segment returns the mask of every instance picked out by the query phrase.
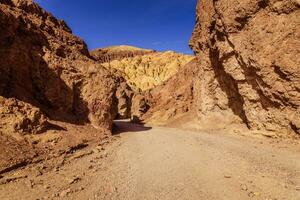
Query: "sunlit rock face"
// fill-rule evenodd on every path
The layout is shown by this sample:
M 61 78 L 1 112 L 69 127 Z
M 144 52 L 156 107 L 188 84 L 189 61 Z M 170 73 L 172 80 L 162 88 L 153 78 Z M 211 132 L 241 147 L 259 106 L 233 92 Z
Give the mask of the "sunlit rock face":
M 190 44 L 199 59 L 198 66 L 199 72 L 195 80 L 195 108 L 201 121 L 216 119 L 225 126 L 230 123 L 241 123 L 254 130 L 274 131 L 282 135 L 300 133 L 300 53 L 299 49 L 300 43 L 300 5 L 298 0 L 244 0 L 240 1 L 228 0 L 198 0 L 196 24 Z
M 148 122 L 155 123 L 163 124 L 182 115 L 189 114 L 194 111 L 193 101 L 194 103 L 194 78 L 198 72 L 198 59 L 194 59 L 188 63 L 184 66 L 180 68 L 178 72 L 168 80 L 161 85 L 143 93 L 142 93 L 149 109 L 143 109 L 142 115 L 140 115 L 140 118 Z
M 98 141 L 111 133 L 113 122 L 116 117 L 128 117 L 130 113 L 130 107 L 132 92 L 126 83 L 124 79 L 113 74 L 92 58 L 84 41 L 72 34 L 71 30 L 64 21 L 59 20 L 30 0 L 0 0 L 0 159 L 0 174 L 30 163 L 44 158 L 53 155 L 57 155 L 55 151 L 66 152 L 73 147 L 77 147 L 88 141 Z
M 33 122 L 32 126 L 28 124 L 26 130 L 36 132 L 36 127 L 40 129 L 38 123 L 42 126 L 45 118 L 34 107 L 38 107 L 52 119 L 62 121 L 70 121 L 76 123 L 91 123 L 96 127 L 102 128 L 106 130 L 110 130 L 112 126 L 112 122 L 116 114 L 114 107 L 115 93 L 119 83 L 119 79 L 114 76 L 106 69 L 92 59 L 85 43 L 79 38 L 73 35 L 72 32 L 65 22 L 57 19 L 30 0 L 1 0 L 0 5 L 0 95 L 4 98 L 13 98 L 19 100 L 0 100 L 1 106 L 6 106 L 11 110 L 22 110 L 17 112 L 15 117 L 21 118 L 22 112 L 25 118 L 35 118 L 25 123 Z M 14 117 L 11 115 L 4 115 L 8 117 Z M 19 108 L 13 109 L 14 105 Z M 6 102 L 14 102 L 9 104 Z M 7 110 L 0 111 L 6 112 Z
M 135 91 L 143 91 L 154 88 L 170 78 L 178 72 L 178 70 L 192 60 L 195 56 L 180 54 L 172 51 L 162 52 L 157 52 L 152 50 L 142 49 L 134 47 L 128 46 L 116 46 L 100 49 L 95 50 L 91 52 L 91 55 L 106 68 L 115 73 L 119 73 Z

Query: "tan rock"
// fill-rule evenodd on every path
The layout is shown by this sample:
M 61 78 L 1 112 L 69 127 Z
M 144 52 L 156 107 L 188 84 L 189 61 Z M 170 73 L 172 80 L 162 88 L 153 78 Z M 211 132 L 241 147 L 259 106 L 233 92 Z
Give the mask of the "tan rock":
M 144 49 L 136 47 L 124 45 L 119 45 L 121 46 L 113 46 L 104 48 L 100 48 L 92 51 L 91 54 L 98 62 L 102 63 L 106 63 L 110 62 L 114 60 L 120 60 L 126 58 L 131 58 L 137 56 L 141 56 L 143 55 L 155 53 L 155 51 L 153 50 Z
M 177 116 L 188 112 L 193 110 L 194 85 L 194 81 L 193 77 L 197 74 L 197 59 L 194 59 L 189 63 L 182 67 L 176 75 L 172 77 L 162 85 L 155 88 L 143 94 L 149 107 L 149 109 L 141 115 L 138 116 L 143 120 L 154 123 L 157 122 L 161 123 L 166 121 Z
M 130 87 L 129 87 L 124 79 L 122 79 L 119 84 L 116 93 L 117 109 L 118 109 L 117 114 L 118 112 L 117 117 L 119 119 L 126 119 L 131 117 L 132 98 L 133 98 L 134 93 Z
M 181 114 L 188 113 L 198 123 L 198 127 L 211 129 L 238 128 L 247 128 L 257 131 L 283 137 L 293 136 L 300 131 L 300 85 L 300 70 L 298 66 L 300 62 L 300 54 L 298 46 L 300 46 L 300 32 L 299 28 L 300 8 L 298 1 L 252 1 L 244 0 L 240 2 L 223 0 L 214 1 L 210 0 L 198 1 L 196 23 L 190 45 L 198 57 L 192 67 L 187 66 L 164 84 L 144 94 L 150 109 L 141 116 L 143 120 L 156 122 L 158 123 L 172 119 Z
M 39 108 L 34 107 L 31 105 L 15 99 L 6 99 L 0 96 L 0 131 L 8 135 L 15 133 L 27 134 L 30 133 L 39 133 L 45 131 L 45 130 L 49 124 L 46 117 L 42 114 Z
M 182 67 L 192 60 L 195 56 L 181 54 L 174 52 L 170 51 L 164 52 L 156 52 L 152 50 L 141 49 L 139 48 L 127 46 L 115 46 L 110 48 L 99 49 L 91 52 L 91 53 L 95 59 L 102 63 L 103 66 L 115 73 L 119 74 L 125 78 L 129 86 L 136 91 L 143 91 L 154 88 L 170 78 Z M 103 60 L 107 60 L 104 63 Z
M 98 139 L 102 134 L 111 132 L 113 121 L 118 114 L 117 99 L 117 90 L 121 84 L 122 80 L 103 67 L 91 57 L 84 41 L 74 35 L 65 22 L 57 19 L 41 8 L 31 0 L 0 0 L 0 133 L 0 173 L 12 170 L 25 165 L 48 154 L 51 148 L 45 148 L 50 132 L 40 135 L 33 135 L 43 132 L 49 128 L 54 129 L 60 141 L 54 141 L 52 145 L 60 146 L 62 152 L 70 145 L 76 145 L 85 134 Z M 71 128 L 70 134 L 62 134 L 61 131 L 66 131 Z M 51 123 L 55 122 L 55 126 L 49 125 L 48 118 Z M 91 123 L 94 127 L 87 125 Z M 32 141 L 42 141 L 38 143 Z M 90 132 L 94 133 L 93 137 Z
M 197 55 L 201 60 L 198 64 L 199 74 L 196 78 L 195 90 L 198 90 L 200 95 L 195 96 L 195 107 L 201 122 L 215 118 L 225 126 L 234 122 L 242 123 L 254 130 L 264 130 L 277 132 L 283 136 L 292 133 L 299 133 L 298 121 L 299 117 L 300 93 L 300 70 L 298 66 L 300 62 L 300 32 L 299 28 L 300 20 L 300 6 L 298 1 L 255 1 L 245 0 L 237 2 L 232 0 L 220 0 L 216 1 L 210 0 L 197 1 L 197 17 L 195 29 L 190 44 Z
M 145 97 L 143 94 L 135 94 L 132 99 L 131 117 L 131 120 L 136 123 L 141 122 L 142 118 L 143 115 L 148 111 L 149 107 L 149 106 Z
M 113 101 L 118 82 L 118 78 L 114 77 L 110 72 L 91 59 L 86 45 L 81 39 L 73 35 L 71 31 L 63 21 L 58 20 L 30 0 L 7 0 L 0 2 L 0 80 L 0 96 L 7 97 L 13 97 L 36 106 L 49 115 L 51 119 L 76 123 L 80 122 L 85 123 L 91 122 L 95 127 L 100 127 L 110 131 L 112 125 L 112 121 L 115 115 L 112 111 L 114 106 Z

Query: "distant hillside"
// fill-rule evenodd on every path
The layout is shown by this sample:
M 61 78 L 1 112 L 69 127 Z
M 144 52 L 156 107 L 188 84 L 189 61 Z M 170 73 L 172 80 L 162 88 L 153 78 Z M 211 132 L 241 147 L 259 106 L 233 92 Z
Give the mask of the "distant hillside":
M 195 58 L 194 56 L 181 54 L 171 51 L 161 52 L 157 52 L 153 50 L 145 49 L 129 46 L 112 46 L 114 47 L 109 47 L 92 51 L 91 54 L 95 59 L 102 63 L 104 67 L 114 72 L 117 70 L 127 81 L 132 88 L 136 90 L 146 90 L 151 89 L 159 85 L 163 82 L 167 80 L 174 75 L 175 75 L 179 68 L 185 65 Z

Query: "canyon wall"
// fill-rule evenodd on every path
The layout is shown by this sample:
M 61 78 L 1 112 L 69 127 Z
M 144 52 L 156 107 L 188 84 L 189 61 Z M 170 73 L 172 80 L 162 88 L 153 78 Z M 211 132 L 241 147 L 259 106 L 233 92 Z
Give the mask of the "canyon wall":
M 118 79 L 92 59 L 85 43 L 79 38 L 73 35 L 71 30 L 64 21 L 58 20 L 30 0 L 0 0 L 0 96 L 7 99 L 12 98 L 10 106 L 5 108 L 9 100 L 0 101 L 2 107 L 0 113 L 3 118 L 10 116 L 6 113 L 13 105 L 17 105 L 25 103 L 27 110 L 30 110 L 28 104 L 34 107 L 38 107 L 45 114 L 53 120 L 66 121 L 74 123 L 91 123 L 96 127 L 102 128 L 106 130 L 110 130 L 112 126 L 112 121 L 116 114 L 114 105 L 115 97 L 115 93 L 119 83 Z M 25 117 L 27 124 L 34 124 L 38 119 L 31 120 Z M 24 128 L 24 130 L 33 130 L 33 128 Z M 17 101 L 22 103 L 13 103 Z
M 232 0 L 198 0 L 197 9 L 196 25 L 190 43 L 191 47 L 199 59 L 198 65 L 199 71 L 198 75 L 194 77 L 194 108 L 198 114 L 199 122 L 207 123 L 217 122 L 218 125 L 243 124 L 252 130 L 271 131 L 283 135 L 300 133 L 300 48 L 300 2 L 296 0 L 244 0 L 240 1 Z
M 180 68 L 176 74 L 162 84 L 148 91 L 142 93 L 143 98 L 139 98 L 142 100 L 134 99 L 133 104 L 132 115 L 136 116 L 142 120 L 153 123 L 158 124 L 163 124 L 169 120 L 179 117 L 183 115 L 194 111 L 194 87 L 195 81 L 194 77 L 198 74 L 198 64 L 199 60 L 195 58 L 184 66 Z M 142 109 L 142 112 L 139 112 L 140 104 L 141 100 L 144 101 L 147 106 L 141 106 L 148 109 Z
M 130 112 L 130 100 L 132 93 L 124 79 L 113 74 L 92 58 L 84 41 L 72 34 L 71 30 L 64 21 L 57 19 L 41 8 L 31 0 L 0 0 L 0 174 L 13 169 L 46 157 L 48 159 L 59 152 L 64 152 L 81 145 L 87 141 L 98 141 L 111 133 L 113 121 L 117 116 L 124 117 Z

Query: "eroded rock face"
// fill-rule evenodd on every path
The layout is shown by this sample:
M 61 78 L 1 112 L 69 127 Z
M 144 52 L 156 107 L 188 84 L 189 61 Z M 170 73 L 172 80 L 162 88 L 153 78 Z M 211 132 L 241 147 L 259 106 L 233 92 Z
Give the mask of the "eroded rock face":
M 198 70 L 198 62 L 199 62 L 196 58 L 184 66 L 171 78 L 163 84 L 149 91 L 143 93 L 143 96 L 148 107 L 147 111 L 143 109 L 138 116 L 139 118 L 148 122 L 157 123 L 163 123 L 171 119 L 194 110 L 193 104 L 194 100 L 194 78 L 197 74 Z
M 146 114 L 150 107 L 148 103 L 149 99 L 152 99 L 152 96 L 150 97 L 146 95 L 144 94 L 146 93 L 137 93 L 133 96 L 132 100 L 131 117 L 131 121 L 135 123 L 138 123 L 143 121 L 143 118 L 145 114 Z
M 115 92 L 117 88 L 118 78 L 114 77 L 110 72 L 91 59 L 86 44 L 79 38 L 73 35 L 69 27 L 62 21 L 55 18 L 30 0 L 0 0 L 0 96 L 7 98 L 14 98 L 31 104 L 38 107 L 52 119 L 57 120 L 68 121 L 74 123 L 82 122 L 83 123 L 90 122 L 95 126 L 109 130 L 112 126 L 112 121 L 116 114 L 113 107 Z
M 132 101 L 132 100 L 134 93 L 131 88 L 127 84 L 125 79 L 121 78 L 120 82 L 117 88 L 116 94 L 117 112 L 117 119 L 127 119 L 131 117 Z
M 195 83 L 196 94 L 195 99 L 195 106 L 201 121 L 209 121 L 215 119 L 224 124 L 237 123 L 242 123 L 254 130 L 273 131 L 285 135 L 289 133 L 299 133 L 300 111 L 300 53 L 299 49 L 300 43 L 300 3 L 296 0 L 245 0 L 241 1 L 227 0 L 199 0 L 197 7 L 197 16 L 195 29 L 190 44 L 200 60 L 198 66 L 200 71 Z
M 184 66 L 194 58 L 194 56 L 181 54 L 174 52 L 170 51 L 164 52 L 156 52 L 152 50 L 147 50 L 134 47 L 126 46 L 118 46 L 114 47 L 96 50 L 91 53 L 93 57 L 101 63 L 106 68 L 114 73 L 116 73 L 125 78 L 129 86 L 136 91 L 143 91 L 151 89 L 161 84 L 166 81 L 178 72 L 179 69 Z
M 9 99 L 4 98 L 0 96 L 0 106 L 1 104 L 0 111 L 0 132 L 4 133 L 8 135 L 13 135 L 14 133 L 18 133 L 25 134 L 32 133 L 36 134 L 44 131 L 49 125 L 47 119 L 40 110 L 39 108 L 34 107 L 31 105 L 13 98 Z
M 114 46 L 105 48 L 101 48 L 93 50 L 91 53 L 94 59 L 101 63 L 106 63 L 110 62 L 114 60 L 121 60 L 125 58 L 131 58 L 137 56 L 141 56 L 154 53 L 157 52 L 153 50 L 143 49 L 136 47 L 124 45 L 119 45 L 121 46 Z
M 82 144 L 86 141 L 95 141 L 111 133 L 113 121 L 122 110 L 117 106 L 122 103 L 120 99 L 125 98 L 122 94 L 123 82 L 122 78 L 115 76 L 103 67 L 90 56 L 86 44 L 79 38 L 73 35 L 69 27 L 62 21 L 55 18 L 30 0 L 0 0 L 0 174 L 28 164 L 35 160 L 45 159 L 55 155 L 55 151 L 65 152 L 70 148 Z

